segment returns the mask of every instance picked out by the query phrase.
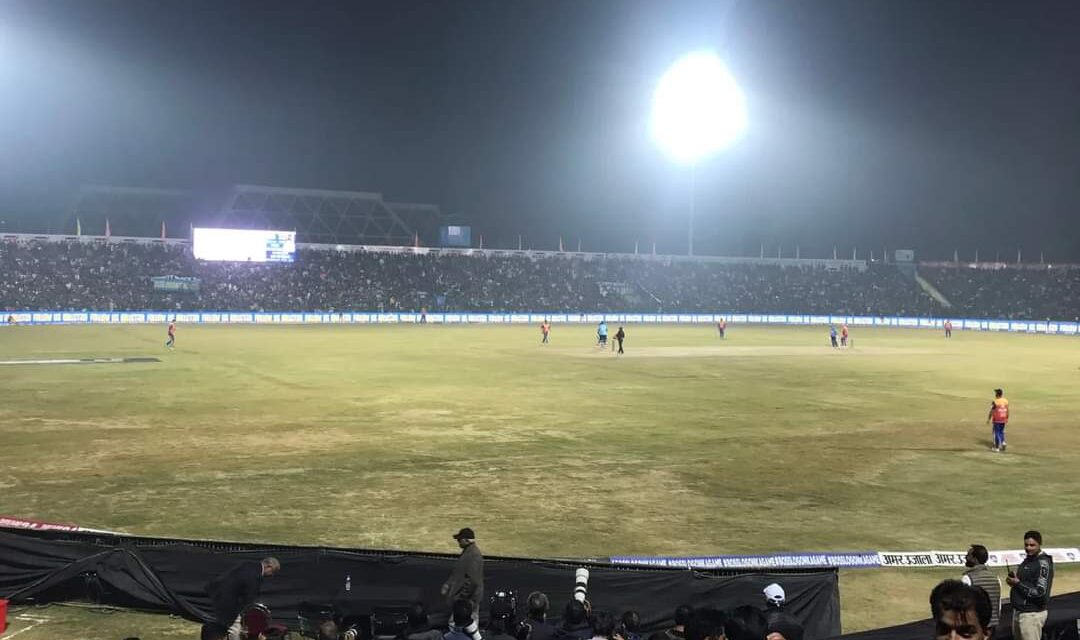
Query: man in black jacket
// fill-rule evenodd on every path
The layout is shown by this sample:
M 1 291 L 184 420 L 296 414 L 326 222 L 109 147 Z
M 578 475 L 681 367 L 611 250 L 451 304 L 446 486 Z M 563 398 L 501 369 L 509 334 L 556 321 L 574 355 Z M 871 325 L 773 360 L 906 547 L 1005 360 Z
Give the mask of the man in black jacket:
M 1047 604 L 1050 598 L 1054 572 L 1053 559 L 1041 550 L 1042 538 L 1040 531 L 1031 530 L 1024 533 L 1024 547 L 1027 555 L 1015 572 L 1010 572 L 1006 581 L 1011 588 L 1010 599 L 1013 610 L 1013 639 L 1018 640 L 1040 640 L 1047 617 Z
M 479 605 L 482 601 L 484 588 L 483 579 L 483 569 L 484 561 L 482 553 L 476 543 L 476 536 L 471 528 L 465 527 L 453 536 L 462 550 L 450 576 L 441 588 L 441 593 L 451 604 L 462 599 L 470 601 L 473 605 L 474 620 L 478 620 Z
M 225 574 L 208 585 L 207 591 L 211 598 L 214 616 L 213 624 L 225 632 L 230 640 L 239 640 L 241 625 L 240 617 L 244 608 L 255 602 L 260 592 L 263 578 L 272 576 L 280 570 L 281 564 L 276 558 L 268 557 L 258 562 L 245 562 L 236 566 Z

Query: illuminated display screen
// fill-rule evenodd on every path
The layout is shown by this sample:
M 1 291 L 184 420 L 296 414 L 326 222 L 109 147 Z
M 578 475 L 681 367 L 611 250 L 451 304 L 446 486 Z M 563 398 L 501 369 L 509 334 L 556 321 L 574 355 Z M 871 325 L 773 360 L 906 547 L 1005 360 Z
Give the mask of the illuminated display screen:
M 229 229 L 195 228 L 193 232 L 193 256 L 199 260 L 218 261 L 261 262 L 291 262 L 295 260 L 295 231 L 246 230 Z

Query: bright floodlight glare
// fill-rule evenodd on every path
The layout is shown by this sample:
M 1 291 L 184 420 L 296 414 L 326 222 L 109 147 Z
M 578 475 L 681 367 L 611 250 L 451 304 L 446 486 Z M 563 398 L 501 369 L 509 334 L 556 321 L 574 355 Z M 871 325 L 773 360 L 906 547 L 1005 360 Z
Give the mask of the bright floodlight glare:
M 653 97 L 652 123 L 653 137 L 662 150 L 674 160 L 683 164 L 693 164 L 732 143 L 745 128 L 746 120 L 744 98 L 733 77 L 719 58 L 711 50 L 689 54 L 675 62 L 660 80 Z

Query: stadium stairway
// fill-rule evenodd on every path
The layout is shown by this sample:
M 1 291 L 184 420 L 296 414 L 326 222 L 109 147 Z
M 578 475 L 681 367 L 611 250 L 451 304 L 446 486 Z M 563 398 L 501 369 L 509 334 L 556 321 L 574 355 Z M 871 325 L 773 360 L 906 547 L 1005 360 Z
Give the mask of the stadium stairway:
M 942 293 L 927 280 L 920 275 L 916 274 L 915 276 L 915 280 L 924 291 L 939 303 L 946 309 L 951 309 L 953 305 L 951 303 Z

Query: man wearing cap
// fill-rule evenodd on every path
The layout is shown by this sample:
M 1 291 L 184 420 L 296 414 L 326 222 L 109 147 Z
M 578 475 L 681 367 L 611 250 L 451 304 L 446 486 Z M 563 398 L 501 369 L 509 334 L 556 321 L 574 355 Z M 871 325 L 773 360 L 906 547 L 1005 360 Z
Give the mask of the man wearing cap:
M 449 604 L 461 599 L 470 601 L 473 605 L 473 615 L 475 620 L 478 616 L 479 606 L 483 596 L 483 556 L 475 541 L 475 534 L 471 528 L 465 527 L 452 537 L 457 540 L 462 551 L 448 580 L 442 585 L 441 592 Z
M 766 623 L 766 633 L 770 636 L 777 634 L 785 640 L 802 640 L 804 631 L 801 623 L 785 611 L 786 593 L 778 583 L 771 583 L 763 591 L 766 602 L 766 607 L 764 612 Z

